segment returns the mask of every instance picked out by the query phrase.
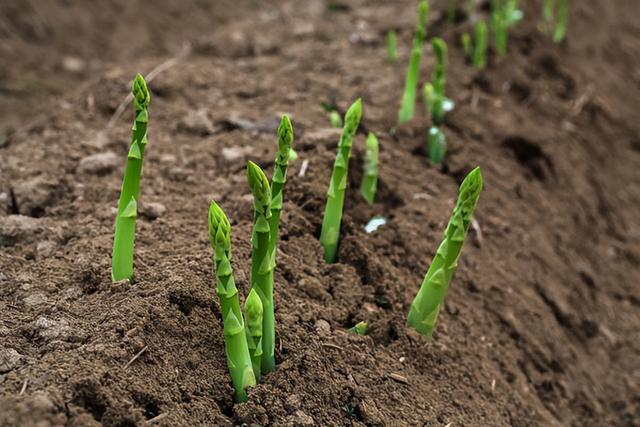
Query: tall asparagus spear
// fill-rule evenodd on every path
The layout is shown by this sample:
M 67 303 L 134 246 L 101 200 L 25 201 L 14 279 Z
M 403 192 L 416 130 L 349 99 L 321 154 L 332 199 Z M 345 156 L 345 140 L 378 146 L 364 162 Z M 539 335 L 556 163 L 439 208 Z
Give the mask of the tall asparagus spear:
M 227 362 L 235 393 L 235 401 L 242 402 L 247 400 L 246 388 L 255 386 L 256 381 L 252 366 L 248 345 L 245 337 L 242 313 L 241 314 L 237 288 L 234 281 L 232 267 L 230 262 L 231 254 L 231 242 L 230 238 L 231 230 L 228 219 L 220 207 L 212 200 L 209 211 L 208 220 L 210 241 L 214 254 L 214 258 L 216 281 L 216 292 L 219 298 L 223 319 Z
M 142 75 L 137 74 L 133 82 L 132 90 L 135 112 L 135 120 L 132 128 L 130 149 L 128 153 L 127 160 L 118 206 L 112 252 L 112 281 L 116 281 L 133 278 L 133 263 L 137 208 L 139 193 L 141 172 L 144 153 L 147 142 L 148 108 L 150 96 L 146 83 Z
M 352 142 L 359 125 L 362 114 L 362 103 L 360 98 L 350 106 L 345 115 L 344 125 L 338 145 L 338 152 L 335 160 L 329 188 L 327 194 L 327 198 L 321 232 L 320 241 L 324 249 L 324 257 L 326 262 L 333 263 L 336 255 L 338 244 L 345 191 L 347 187 L 348 175 L 348 167 L 349 159 L 351 154 Z
M 457 261 L 480 194 L 482 190 L 482 176 L 479 168 L 475 168 L 465 178 L 460 186 L 458 199 L 445 233 L 444 237 L 428 270 L 420 289 L 411 305 L 407 323 L 421 334 L 430 339 L 436 324 L 438 314 L 443 303 L 451 280 L 457 266 Z
M 428 4 L 426 0 L 421 0 L 418 9 L 418 21 L 413 42 L 410 60 L 405 80 L 405 86 L 402 98 L 401 107 L 398 119 L 398 124 L 402 124 L 409 121 L 413 118 L 419 74 L 419 70 L 420 66 L 422 49 L 427 32 L 426 25 L 428 10 Z
M 273 286 L 272 275 L 275 264 L 275 251 L 270 251 L 270 244 L 271 228 L 270 224 L 272 196 L 268 180 L 261 168 L 249 160 L 247 167 L 247 177 L 254 201 L 254 225 L 252 239 L 251 286 L 258 294 L 261 300 L 263 308 L 262 353 L 261 369 L 263 375 L 272 372 L 275 368 L 275 324 L 273 298 Z

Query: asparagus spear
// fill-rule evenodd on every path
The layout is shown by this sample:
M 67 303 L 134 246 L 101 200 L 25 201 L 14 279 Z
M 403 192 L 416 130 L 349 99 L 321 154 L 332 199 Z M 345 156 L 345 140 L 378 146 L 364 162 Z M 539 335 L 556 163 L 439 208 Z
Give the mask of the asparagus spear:
M 378 141 L 374 133 L 369 133 L 366 142 L 364 168 L 364 173 L 361 185 L 361 193 L 370 206 L 374 203 L 377 186 L 378 172 Z
M 324 257 L 326 262 L 333 263 L 336 255 L 339 237 L 342 213 L 344 202 L 344 197 L 348 179 L 348 165 L 352 146 L 352 142 L 359 125 L 362 114 L 362 103 L 360 98 L 350 106 L 345 115 L 343 129 L 338 146 L 338 152 L 336 157 L 328 191 L 321 232 L 320 241 L 324 249 Z
M 254 225 L 252 239 L 251 287 L 256 290 L 261 300 L 263 309 L 262 352 L 261 370 L 264 375 L 275 370 L 275 325 L 273 299 L 273 285 L 272 276 L 275 265 L 275 250 L 270 251 L 271 230 L 270 221 L 272 214 L 271 208 L 272 202 L 272 195 L 268 180 L 261 168 L 249 160 L 247 167 L 247 178 L 254 200 Z
M 139 193 L 141 172 L 144 153 L 147 142 L 148 108 L 150 96 L 146 83 L 142 75 L 137 74 L 133 82 L 132 89 L 135 113 L 135 119 L 132 129 L 131 140 L 118 206 L 112 252 L 112 278 L 113 282 L 125 279 L 133 279 L 133 263 L 137 208 Z
M 262 353 L 263 355 L 262 346 L 263 308 L 261 300 L 255 289 L 252 288 L 245 302 L 246 329 L 247 341 L 253 369 L 256 380 L 260 380 Z
M 457 261 L 480 194 L 482 190 L 482 176 L 479 168 L 475 168 L 465 178 L 460 186 L 458 199 L 445 233 L 444 237 L 428 270 L 420 289 L 411 305 L 407 323 L 421 334 L 430 339 L 436 324 L 438 314 L 443 303 L 451 280 L 457 266 Z
M 410 60 L 406 75 L 404 92 L 402 98 L 401 108 L 399 112 L 398 124 L 402 124 L 409 121 L 413 118 L 419 74 L 419 69 L 420 65 L 422 48 L 426 35 L 426 25 L 428 9 L 428 4 L 426 0 L 422 0 L 419 5 L 418 11 L 419 17 L 413 42 Z
M 248 345 L 244 332 L 243 318 L 240 309 L 237 289 L 234 281 L 232 267 L 230 261 L 231 254 L 230 225 L 226 216 L 220 207 L 213 200 L 210 206 L 208 218 L 209 232 L 209 238 L 214 254 L 214 258 L 216 281 L 216 292 L 219 297 L 224 326 L 225 346 L 228 367 L 235 392 L 235 400 L 240 403 L 247 400 L 246 388 L 255 386 L 256 381 L 251 362 Z
M 487 36 L 486 38 L 487 30 L 487 24 L 483 21 L 477 21 L 475 28 L 475 35 L 473 55 L 473 64 L 477 69 L 481 69 L 485 68 L 486 64 Z
M 397 59 L 397 38 L 395 30 L 389 30 L 387 33 L 387 51 L 388 59 L 391 64 L 395 63 Z

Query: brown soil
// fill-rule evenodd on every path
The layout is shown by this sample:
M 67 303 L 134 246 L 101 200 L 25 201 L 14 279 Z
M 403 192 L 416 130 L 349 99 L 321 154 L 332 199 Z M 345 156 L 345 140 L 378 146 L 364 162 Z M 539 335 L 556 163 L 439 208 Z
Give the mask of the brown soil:
M 443 36 L 450 44 L 448 91 L 457 107 L 445 120 L 450 152 L 443 168 L 431 166 L 424 155 L 427 120 L 420 107 L 417 120 L 392 135 L 415 18 L 415 1 L 337 1 L 264 1 L 211 2 L 90 2 L 3 2 L 0 8 L 0 114 L 0 373 L 0 426 L 134 426 L 150 420 L 161 426 L 249 425 L 640 426 L 640 143 L 637 111 L 640 106 L 640 4 L 633 0 L 572 2 L 568 40 L 557 46 L 537 30 L 540 6 L 526 1 L 524 22 L 513 31 L 507 58 L 490 57 L 489 67 L 479 74 L 464 63 L 455 42 L 468 23 L 449 26 L 440 17 L 446 2 L 432 2 L 429 34 Z M 278 369 L 252 391 L 247 404 L 234 405 L 225 363 L 219 307 L 215 297 L 206 222 L 208 200 L 217 199 L 232 220 L 235 270 L 241 295 L 247 292 L 252 206 L 243 171 L 248 158 L 272 171 L 278 114 L 285 112 L 293 117 L 299 160 L 291 167 L 282 222 L 276 277 Z M 127 93 L 129 78 L 181 54 L 179 61 L 153 79 L 149 143 L 142 182 L 142 217 L 138 223 L 135 284 L 111 283 L 109 270 L 114 213 L 129 139 L 130 106 L 111 128 L 106 125 Z M 364 135 L 356 137 L 338 263 L 325 265 L 317 238 L 337 137 L 319 103 L 335 101 L 342 111 L 359 95 L 365 104 L 363 127 L 376 132 L 381 142 L 379 195 L 372 208 L 359 195 Z M 475 218 L 478 224 L 466 245 L 433 341 L 429 343 L 405 327 L 405 316 L 440 239 L 462 176 L 477 164 L 484 170 L 485 186 Z M 390 27 L 399 29 L 399 64 L 387 64 L 384 37 Z M 389 223 L 370 235 L 362 227 L 375 214 L 387 215 Z M 346 329 L 362 319 L 371 324 L 368 336 L 349 334 Z M 422 77 L 430 74 L 433 58 L 427 48 Z M 183 41 L 190 42 L 190 52 L 179 54 Z M 308 161 L 307 174 L 299 177 L 302 161 Z

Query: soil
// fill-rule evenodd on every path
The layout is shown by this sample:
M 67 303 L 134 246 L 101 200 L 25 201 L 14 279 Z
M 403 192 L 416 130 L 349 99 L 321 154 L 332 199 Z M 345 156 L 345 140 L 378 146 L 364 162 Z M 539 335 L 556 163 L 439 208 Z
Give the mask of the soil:
M 633 0 L 571 2 L 568 39 L 558 46 L 538 30 L 540 2 L 522 2 L 526 19 L 511 31 L 508 55 L 500 59 L 490 51 L 488 68 L 480 73 L 465 63 L 456 40 L 471 27 L 467 19 L 449 25 L 444 18 L 445 1 L 432 1 L 428 33 L 447 39 L 451 50 L 446 90 L 457 106 L 444 120 L 449 150 L 444 166 L 432 166 L 424 156 L 428 118 L 420 105 L 415 121 L 393 132 L 415 20 L 415 1 L 217 1 L 155 2 L 115 1 L 1 2 L 0 18 L 0 426 L 196 426 L 213 425 L 640 426 L 640 123 L 637 112 L 640 105 L 640 3 Z M 299 159 L 289 168 L 276 271 L 277 369 L 252 390 L 247 403 L 234 405 L 225 361 L 219 306 L 215 296 L 206 218 L 209 199 L 217 200 L 233 222 L 233 265 L 242 299 L 248 290 L 252 204 L 244 173 L 246 159 L 256 161 L 271 174 L 275 155 L 275 129 L 281 112 L 292 115 Z M 147 73 L 163 63 L 151 86 L 149 142 L 145 159 L 137 237 L 134 283 L 110 283 L 110 256 L 114 218 L 133 113 L 129 104 L 124 114 L 114 116 L 136 71 Z M 406 314 L 441 237 L 463 175 L 479 164 L 486 184 L 433 341 L 428 342 L 405 326 Z M 342 112 L 359 95 L 364 101 L 362 132 L 356 137 L 337 263 L 325 264 L 318 239 L 325 196 L 338 137 L 320 103 L 335 103 Z M 379 189 L 376 203 L 369 207 L 359 194 L 365 130 L 375 131 L 381 143 Z M 386 61 L 385 33 L 393 27 L 399 31 L 399 62 L 393 66 Z M 385 215 L 389 222 L 370 235 L 362 228 L 373 215 Z M 434 55 L 425 47 L 421 78 L 430 76 Z M 371 326 L 366 337 L 346 332 L 361 319 Z

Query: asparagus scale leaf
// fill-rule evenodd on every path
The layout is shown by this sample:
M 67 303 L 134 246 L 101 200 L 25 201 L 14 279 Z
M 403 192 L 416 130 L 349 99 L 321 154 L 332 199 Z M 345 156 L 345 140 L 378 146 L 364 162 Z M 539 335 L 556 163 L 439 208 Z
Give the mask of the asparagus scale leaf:
M 345 115 L 344 121 L 344 125 L 338 145 L 338 152 L 335 160 L 330 183 L 327 194 L 327 200 L 325 208 L 321 232 L 320 241 L 324 249 L 324 258 L 327 263 L 334 263 L 338 244 L 345 192 L 347 187 L 348 177 L 348 167 L 351 151 L 353 139 L 358 128 L 362 114 L 362 102 L 359 98 L 350 106 Z
M 413 118 L 415 105 L 418 82 L 422 48 L 425 40 L 427 31 L 426 26 L 428 10 L 428 4 L 426 0 L 422 0 L 419 5 L 418 10 L 418 21 L 413 42 L 410 59 L 405 80 L 405 85 L 398 120 L 398 124 L 402 124 L 408 122 Z
M 235 400 L 240 403 L 247 400 L 246 388 L 255 386 L 256 380 L 253 370 L 247 341 L 244 331 L 243 319 L 240 307 L 237 289 L 235 285 L 231 263 L 231 228 L 227 217 L 220 207 L 212 201 L 209 210 L 208 219 L 209 237 L 213 252 L 216 280 L 216 292 L 219 298 L 224 327 L 225 347 L 228 367 L 235 393 Z
M 133 263 L 137 208 L 140 185 L 140 178 L 144 154 L 147 143 L 148 107 L 150 100 L 150 94 L 145 81 L 141 74 L 137 74 L 133 82 L 132 89 L 135 113 L 135 118 L 131 135 L 131 143 L 128 154 L 118 206 L 112 252 L 112 281 L 116 281 L 133 278 Z
M 378 157 L 379 145 L 378 140 L 374 134 L 370 132 L 367 137 L 365 150 L 364 169 L 364 173 L 361 185 L 361 193 L 369 205 L 373 204 L 375 200 L 375 196 L 377 188 L 378 172 Z
M 407 323 L 422 335 L 430 338 L 435 328 L 437 317 L 443 303 L 451 280 L 457 266 L 457 261 L 479 197 L 482 190 L 483 183 L 480 168 L 475 168 L 465 178 L 460 186 L 458 199 L 445 233 L 444 237 L 426 274 L 420 289 L 411 305 Z
M 272 204 L 272 195 L 268 179 L 260 167 L 249 160 L 247 167 L 247 177 L 254 201 L 254 224 L 252 236 L 251 286 L 257 293 L 262 301 L 263 310 L 262 351 L 261 370 L 264 375 L 275 370 L 275 326 L 273 298 L 273 270 L 275 266 L 275 250 L 270 249 L 271 228 L 270 221 L 272 214 L 271 208 Z

